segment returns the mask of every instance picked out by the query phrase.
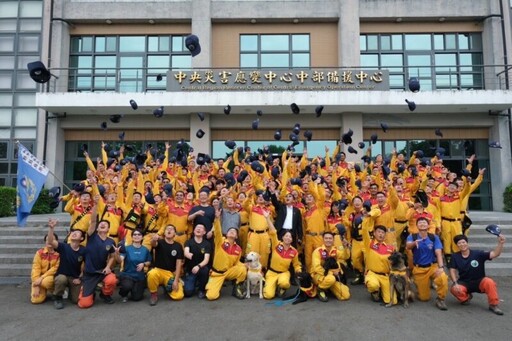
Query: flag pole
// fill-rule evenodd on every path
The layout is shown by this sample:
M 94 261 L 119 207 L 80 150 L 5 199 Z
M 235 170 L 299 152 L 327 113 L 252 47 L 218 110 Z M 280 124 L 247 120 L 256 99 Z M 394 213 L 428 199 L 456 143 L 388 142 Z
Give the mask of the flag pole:
M 73 190 L 70 188 L 59 178 L 47 167 L 48 171 L 54 178 L 57 182 L 58 182 L 65 188 L 69 191 L 71 192 Z M 20 144 L 19 140 L 16 140 L 16 144 L 18 145 Z

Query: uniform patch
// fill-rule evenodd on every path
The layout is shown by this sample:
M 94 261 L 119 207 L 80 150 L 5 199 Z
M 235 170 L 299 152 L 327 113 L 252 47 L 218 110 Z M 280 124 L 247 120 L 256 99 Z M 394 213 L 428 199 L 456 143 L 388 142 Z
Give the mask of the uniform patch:
M 106 245 L 105 248 L 108 252 L 110 249 L 111 249 L 112 245 L 108 244 L 110 245 Z
M 479 266 L 479 262 L 476 260 L 472 260 L 470 264 L 471 266 L 475 268 Z
M 171 253 L 172 256 L 176 256 L 177 255 L 177 251 L 176 250 L 172 250 Z
M 83 256 L 78 256 L 77 259 L 77 261 L 81 263 L 83 260 Z

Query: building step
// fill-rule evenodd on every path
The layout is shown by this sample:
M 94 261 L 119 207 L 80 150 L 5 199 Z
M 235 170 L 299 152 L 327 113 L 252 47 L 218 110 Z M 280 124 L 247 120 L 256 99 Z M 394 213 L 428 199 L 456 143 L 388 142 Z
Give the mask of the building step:
M 30 277 L 31 271 L 31 264 L 10 263 L 8 264 L 0 263 L 0 277 Z
M 27 227 L 23 228 L 15 227 L 0 227 L 0 236 L 15 236 L 38 235 L 45 235 L 48 231 L 48 227 Z M 59 236 L 68 232 L 70 227 L 65 226 L 57 226 L 54 230 Z

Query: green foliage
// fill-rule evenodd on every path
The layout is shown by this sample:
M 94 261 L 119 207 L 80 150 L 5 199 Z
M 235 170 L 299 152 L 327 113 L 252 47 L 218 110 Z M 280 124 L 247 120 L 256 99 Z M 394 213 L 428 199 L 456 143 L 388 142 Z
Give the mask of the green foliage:
M 504 207 L 504 211 L 507 212 L 512 212 L 512 183 L 505 188 L 504 194 L 503 192 Z
M 0 198 L 3 198 L 0 201 L 0 217 L 5 217 L 12 216 L 16 215 L 16 188 L 12 187 L 0 187 Z M 37 200 L 32 209 L 31 214 L 45 214 L 54 213 L 55 210 L 50 208 L 50 203 L 53 199 L 49 197 L 47 189 L 43 189 L 40 194 Z
M 16 189 L 12 187 L 0 187 L 0 198 L 2 198 L 0 201 L 0 217 L 5 217 L 12 216 L 16 214 L 15 208 L 16 200 Z

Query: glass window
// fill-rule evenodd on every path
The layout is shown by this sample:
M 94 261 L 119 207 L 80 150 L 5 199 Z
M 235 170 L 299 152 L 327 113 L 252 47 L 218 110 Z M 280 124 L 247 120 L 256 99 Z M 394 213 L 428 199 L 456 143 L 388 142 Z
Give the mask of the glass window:
M 431 50 L 431 35 L 429 34 L 406 34 L 405 37 L 405 45 L 407 50 Z
M 5 18 L 13 17 L 17 17 L 18 15 L 18 1 L 0 1 L 0 17 Z
M 325 157 L 325 147 L 329 148 L 331 153 L 335 148 L 337 144 L 335 140 L 313 141 L 314 140 L 306 142 L 308 157 L 309 158 L 313 158 L 317 156 Z
M 119 39 L 119 51 L 122 52 L 144 52 L 146 48 L 145 45 L 145 39 L 147 39 L 143 36 L 121 36 Z
M 148 72 L 154 73 L 157 72 L 161 73 L 162 72 L 166 72 L 170 67 L 170 57 L 167 55 L 161 56 L 163 55 L 157 55 L 155 56 L 148 56 Z
M 9 129 L 0 129 L 0 139 L 10 139 L 11 135 L 11 130 Z
M 12 72 L 7 72 L 3 71 L 5 72 L 0 72 L 0 88 L 3 89 L 8 89 L 12 88 Z
M 481 71 L 481 67 L 483 63 L 483 58 L 482 54 L 470 53 L 461 53 L 460 56 L 460 64 L 461 66 L 460 70 L 463 71 Z M 462 67 L 463 66 L 469 66 L 467 67 Z
M 116 64 L 117 60 L 116 56 L 99 56 L 95 57 L 95 68 L 97 69 L 97 73 L 112 72 L 116 72 Z
M 389 36 L 383 36 L 385 35 L 381 36 L 381 50 L 391 50 L 391 37 Z
M 41 17 L 42 15 L 43 2 L 41 1 L 21 1 L 20 4 L 20 17 Z
M 6 106 L 10 107 L 12 104 L 13 97 L 12 94 L 6 93 L 0 93 L 0 106 Z
M 42 22 L 40 19 L 23 19 L 18 22 L 20 22 L 20 26 L 19 31 L 22 32 L 41 31 L 42 27 L 41 28 Z
M 436 72 L 455 72 L 457 71 L 457 67 L 456 54 L 436 54 L 435 57 Z M 439 67 L 441 66 L 448 66 L 446 67 Z
M 37 55 L 18 55 L 17 60 L 17 69 L 27 70 L 27 64 L 31 62 L 39 60 L 41 58 Z
M 309 39 L 309 35 L 292 35 L 292 50 L 296 51 L 303 50 L 308 51 L 310 50 Z
M 309 53 L 296 53 L 292 54 L 292 63 L 293 67 L 309 67 L 310 65 L 310 57 Z
M 192 66 L 191 61 L 192 63 L 191 56 L 189 55 L 173 55 L 171 58 L 171 65 L 173 69 L 177 68 L 182 69 L 191 69 Z
M 15 57 L 13 56 L 0 56 L 0 69 L 14 69 L 14 61 Z
M 120 60 L 120 66 L 123 70 L 121 72 L 121 77 L 124 78 L 139 78 L 143 76 L 142 71 L 143 73 L 143 69 L 137 69 L 143 67 L 143 57 L 121 57 Z
M 289 48 L 289 36 L 287 35 L 263 35 L 259 37 L 261 38 L 261 51 L 279 51 L 288 50 Z
M 459 49 L 462 50 L 468 50 L 469 48 L 469 34 L 459 34 L 458 37 Z
M 35 139 L 36 137 L 36 128 L 18 128 L 14 130 L 14 138 L 19 139 Z
M 240 67 L 243 68 L 257 68 L 258 66 L 258 55 L 256 54 L 241 54 L 240 59 Z
M 3 174 L 8 174 L 9 172 L 9 163 L 5 162 L 0 162 L 0 173 Z
M 241 35 L 240 40 L 240 50 L 243 51 L 258 51 L 258 36 L 256 35 Z
M 457 87 L 458 82 L 456 73 L 452 74 L 437 74 L 435 80 L 436 78 L 436 85 L 439 89 L 441 87 L 444 88 L 448 88 L 452 89 Z
M 185 42 L 184 44 L 185 38 L 186 37 L 180 36 L 173 36 L 172 39 L 172 51 L 175 52 L 188 51 L 185 47 Z
M 2 19 L 4 20 L 0 20 L 0 32 L 16 32 L 17 28 L 17 20 L 15 19 Z M 1 1 L 0 3 L 1 5 Z M 1 10 L 0 12 L 1 14 Z
M 367 43 L 367 39 L 366 35 L 361 35 L 360 38 L 360 51 L 366 51 L 367 49 L 366 45 Z
M 407 60 L 409 68 L 409 76 L 417 76 L 423 79 L 424 77 L 431 78 L 431 55 L 408 55 Z M 424 65 L 426 67 L 420 67 Z
M 434 34 L 434 49 L 437 50 L 444 50 L 444 35 L 440 34 L 436 34 L 435 36 Z
M 391 75 L 389 76 L 390 82 L 390 87 L 394 89 L 403 88 L 405 83 L 404 82 L 404 75 Z
M 18 43 L 18 51 L 21 52 L 38 52 L 39 50 L 39 36 L 19 36 Z
M 170 43 L 170 37 L 168 36 L 158 36 L 156 37 L 149 37 L 148 40 L 148 51 L 152 51 L 156 52 L 161 51 L 169 51 Z M 181 41 L 176 43 L 178 44 L 177 45 L 181 47 Z
M 378 48 L 378 36 L 376 35 L 368 35 L 367 38 L 367 49 L 370 50 L 377 50 Z
M 381 57 L 381 66 L 388 69 L 393 72 L 403 72 L 403 67 L 402 69 L 403 61 L 403 55 L 401 54 L 382 54 Z
M 456 43 L 456 35 L 454 34 L 446 34 L 445 37 L 446 50 L 454 50 L 457 48 Z
M 469 39 L 470 37 L 470 48 L 473 50 L 482 50 L 482 36 L 479 34 L 470 34 Z
M 393 35 L 391 36 L 392 42 L 392 50 L 401 50 L 403 49 L 402 36 L 403 35 Z
M 95 40 L 95 52 L 105 52 L 106 50 L 106 38 L 104 37 L 96 37 Z
M 35 96 L 37 96 L 33 93 L 16 93 L 14 99 L 14 105 L 17 107 L 31 107 L 35 106 Z
M 0 159 L 6 159 L 8 155 L 8 142 L 0 141 Z
M 284 68 L 289 67 L 289 55 L 284 53 L 280 54 L 276 53 L 272 54 L 262 54 L 261 57 L 261 66 L 262 68 L 273 67 L 282 67 Z
M 7 127 L 11 125 L 11 109 L 6 109 L 2 108 L 1 110 L 0 108 L 0 126 L 7 126 Z
M 14 111 L 14 117 L 15 125 L 18 126 L 36 126 L 37 124 L 37 109 L 33 108 L 31 109 L 18 109 Z
M 362 55 L 361 56 L 361 66 L 364 67 L 377 67 L 379 66 L 379 62 L 378 55 L 376 54 L 364 54 Z
M 12 53 L 14 50 L 14 36 L 6 35 L 4 36 L 0 36 L 0 52 L 7 52 Z

